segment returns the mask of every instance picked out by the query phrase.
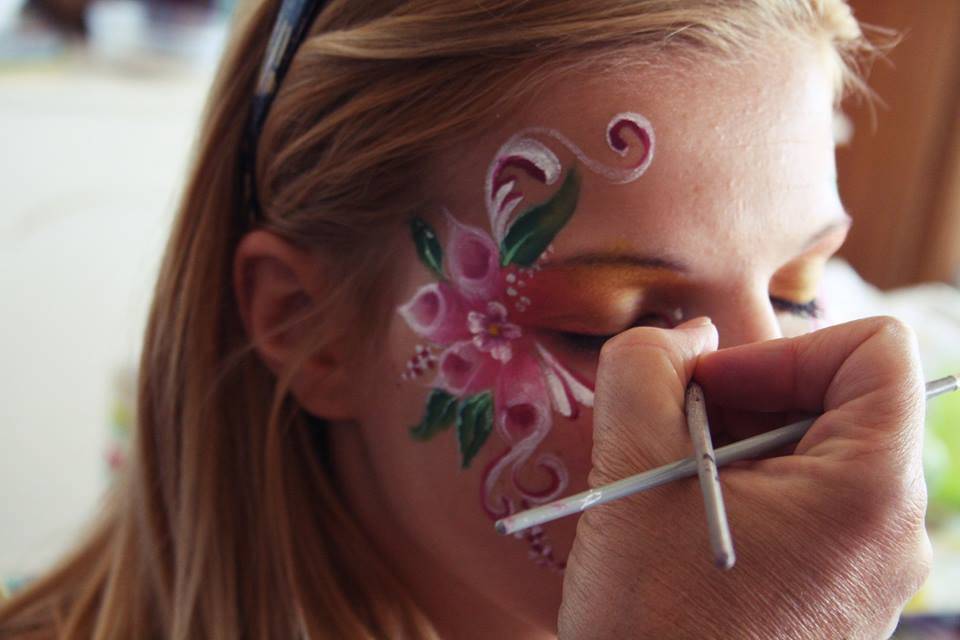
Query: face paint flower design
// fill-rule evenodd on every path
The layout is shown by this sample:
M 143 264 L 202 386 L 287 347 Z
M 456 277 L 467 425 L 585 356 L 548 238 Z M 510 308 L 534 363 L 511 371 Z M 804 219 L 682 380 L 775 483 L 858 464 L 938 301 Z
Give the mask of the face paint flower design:
M 519 326 L 507 321 L 507 309 L 502 303 L 492 301 L 487 303 L 486 313 L 475 311 L 470 311 L 467 318 L 469 330 L 473 335 L 472 341 L 476 348 L 483 352 L 487 352 L 495 359 L 505 363 L 511 359 L 512 355 L 511 341 L 520 337 L 522 332 Z
M 413 437 L 424 441 L 455 424 L 462 467 L 467 468 L 495 430 L 504 447 L 484 468 L 482 505 L 493 519 L 557 498 L 566 488 L 569 474 L 557 455 L 536 451 L 552 427 L 553 411 L 573 420 L 582 406 L 593 406 L 593 388 L 544 346 L 535 328 L 523 325 L 524 312 L 535 303 L 522 294 L 524 287 L 536 274 L 554 238 L 574 214 L 580 193 L 580 165 L 614 183 L 627 183 L 642 175 L 652 160 L 655 141 L 650 123 L 638 113 L 620 113 L 607 126 L 607 146 L 624 158 L 631 151 L 623 133 L 628 130 L 641 142 L 637 160 L 627 167 L 611 167 L 593 160 L 563 134 L 548 128 L 528 128 L 511 137 L 499 150 L 487 170 L 484 196 L 491 232 L 464 224 L 445 211 L 445 244 L 427 222 L 416 217 L 410 224 L 419 259 L 437 276 L 437 281 L 424 285 L 397 310 L 412 330 L 427 342 L 409 361 L 404 378 L 411 379 L 435 370 L 422 421 L 410 430 Z M 513 215 L 525 197 L 517 182 L 523 177 L 558 187 L 550 199 Z M 545 138 L 568 149 L 579 161 L 565 172 L 556 154 L 544 142 Z M 528 486 L 531 471 L 541 470 L 545 479 L 536 486 Z M 541 555 L 551 553 L 547 544 L 537 538 Z

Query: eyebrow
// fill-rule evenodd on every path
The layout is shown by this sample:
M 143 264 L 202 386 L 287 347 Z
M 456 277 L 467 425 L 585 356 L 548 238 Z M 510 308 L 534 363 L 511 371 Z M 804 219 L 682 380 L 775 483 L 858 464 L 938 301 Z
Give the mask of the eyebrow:
M 680 261 L 667 257 L 618 252 L 587 252 L 555 260 L 550 260 L 549 268 L 617 266 L 670 271 L 681 273 L 689 273 L 690 269 Z M 804 251 L 824 238 L 840 229 L 849 229 L 853 222 L 852 217 L 843 210 L 841 219 L 830 223 L 816 232 L 802 245 Z
M 814 245 L 825 237 L 840 229 L 849 229 L 853 223 L 853 219 L 846 211 L 842 211 L 842 215 L 840 219 L 830 223 L 810 237 L 803 245 L 804 251 Z
M 621 253 L 587 252 L 548 262 L 550 268 L 571 267 L 624 266 L 656 270 L 666 270 L 684 273 L 689 271 L 688 267 L 680 262 L 669 258 L 657 256 L 647 256 L 629 253 Z

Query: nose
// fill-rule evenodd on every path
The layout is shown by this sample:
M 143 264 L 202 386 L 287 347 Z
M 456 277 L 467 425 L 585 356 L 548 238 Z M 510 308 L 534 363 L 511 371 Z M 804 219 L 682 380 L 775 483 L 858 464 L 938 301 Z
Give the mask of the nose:
M 718 330 L 720 348 L 724 348 L 782 337 L 782 329 L 772 306 L 766 286 L 741 283 L 728 287 L 713 298 L 708 312 Z
M 770 302 L 768 290 L 765 283 L 756 284 L 742 283 L 728 286 L 712 295 L 705 311 L 711 317 L 718 331 L 720 349 L 782 337 L 782 330 L 776 314 Z M 743 439 L 785 424 L 782 416 L 716 405 L 708 395 L 707 400 L 709 419 L 715 447 Z

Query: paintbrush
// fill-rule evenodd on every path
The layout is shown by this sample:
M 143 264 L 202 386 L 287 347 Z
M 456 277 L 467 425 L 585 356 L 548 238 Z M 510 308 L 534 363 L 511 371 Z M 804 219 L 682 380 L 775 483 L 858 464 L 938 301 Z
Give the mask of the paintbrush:
M 698 461 L 696 456 L 691 456 L 639 474 L 531 509 L 514 514 L 496 521 L 495 528 L 500 534 L 511 534 L 624 497 L 677 480 L 690 477 L 698 473 Z M 727 445 L 716 450 L 714 458 L 717 468 L 737 461 L 759 457 L 800 440 L 820 416 L 816 416 Z M 926 383 L 926 396 L 927 400 L 949 392 L 956 391 L 960 385 L 960 376 L 951 375 Z
M 685 404 L 685 412 L 687 424 L 694 450 L 694 458 L 697 462 L 697 471 L 704 501 L 710 543 L 716 565 L 723 570 L 729 570 L 735 564 L 735 554 L 720 485 L 717 465 L 708 420 L 706 404 L 703 389 L 695 382 L 691 382 L 686 391 Z

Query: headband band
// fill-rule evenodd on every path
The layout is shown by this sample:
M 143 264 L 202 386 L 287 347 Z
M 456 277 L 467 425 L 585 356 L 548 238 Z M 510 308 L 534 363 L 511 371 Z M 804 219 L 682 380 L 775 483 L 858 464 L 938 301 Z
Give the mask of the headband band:
M 268 43 L 255 88 L 245 137 L 241 151 L 241 168 L 251 224 L 260 217 L 261 211 L 256 189 L 255 170 L 257 147 L 264 123 L 281 82 L 287 71 L 294 54 L 306 35 L 312 22 L 324 4 L 324 0 L 283 0 Z

